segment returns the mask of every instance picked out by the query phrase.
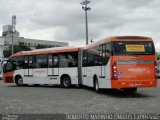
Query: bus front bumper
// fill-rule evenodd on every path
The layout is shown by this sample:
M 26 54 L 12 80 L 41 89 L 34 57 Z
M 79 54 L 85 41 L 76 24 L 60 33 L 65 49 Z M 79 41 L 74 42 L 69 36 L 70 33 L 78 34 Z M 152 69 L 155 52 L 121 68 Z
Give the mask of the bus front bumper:
M 13 83 L 14 81 L 13 82 L 13 77 L 7 77 L 3 78 L 4 82 L 5 83 Z

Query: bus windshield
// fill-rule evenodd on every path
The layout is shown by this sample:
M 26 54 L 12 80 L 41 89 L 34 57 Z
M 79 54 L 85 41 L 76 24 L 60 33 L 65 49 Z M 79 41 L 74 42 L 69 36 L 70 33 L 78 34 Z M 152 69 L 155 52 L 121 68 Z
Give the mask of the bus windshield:
M 153 42 L 149 41 L 115 41 L 117 42 L 113 42 L 113 55 L 153 55 L 155 54 L 155 50 L 154 47 Z
M 3 69 L 4 74 L 5 73 L 9 71 L 16 70 L 16 62 L 14 61 L 9 60 L 4 64 Z

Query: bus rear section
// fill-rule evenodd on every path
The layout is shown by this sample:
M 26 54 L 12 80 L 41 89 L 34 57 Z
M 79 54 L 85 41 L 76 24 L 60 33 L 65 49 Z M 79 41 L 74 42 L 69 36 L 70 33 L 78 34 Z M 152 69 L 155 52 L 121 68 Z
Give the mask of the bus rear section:
M 138 89 L 136 88 L 149 87 L 157 87 L 157 63 L 155 53 L 155 49 L 152 40 L 143 40 L 140 39 L 136 40 L 128 40 L 122 41 L 124 40 L 118 41 L 113 41 L 112 46 L 113 44 L 113 54 L 111 58 L 111 70 L 112 68 L 111 74 L 112 78 L 111 79 L 111 84 L 112 88 L 125 88 L 123 89 L 129 88 L 127 89 L 131 88 L 134 90 Z

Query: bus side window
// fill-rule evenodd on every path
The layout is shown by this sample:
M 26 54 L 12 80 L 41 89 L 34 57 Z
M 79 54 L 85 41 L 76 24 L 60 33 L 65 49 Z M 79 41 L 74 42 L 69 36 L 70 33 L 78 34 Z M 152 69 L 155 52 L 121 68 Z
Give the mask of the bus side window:
M 37 68 L 46 68 L 47 66 L 47 55 L 37 55 Z
M 18 56 L 10 58 L 12 59 L 13 62 L 14 60 L 14 64 L 16 67 L 16 69 L 22 69 L 24 66 L 24 56 Z
M 13 69 L 12 63 L 11 62 L 7 62 L 6 67 L 6 71 L 9 71 Z
M 95 60 L 94 59 L 94 55 L 90 53 L 88 53 L 88 66 L 94 66 Z
M 68 53 L 63 53 L 59 55 L 59 67 L 77 67 L 78 65 L 78 52 L 66 52 Z
M 111 54 L 111 43 L 107 43 L 106 45 L 105 54 L 105 59 L 104 64 L 105 66 L 108 62 Z
M 74 52 L 72 53 L 68 53 L 68 67 L 77 67 L 78 65 L 78 52 Z
M 105 44 L 104 44 L 100 46 L 99 47 L 99 60 L 98 60 L 100 65 L 106 65 L 108 63 L 110 56 L 111 52 L 110 48 L 111 50 L 111 44 L 109 43 Z
M 53 56 L 54 55 L 50 54 L 48 56 L 48 68 L 52 68 L 53 66 Z
M 85 50 L 83 53 L 83 62 L 82 66 L 84 67 L 87 66 L 87 52 Z
M 28 56 L 24 56 L 24 68 L 28 68 L 29 67 L 28 60 Z
M 111 43 L 107 43 L 106 46 L 106 56 L 110 56 L 111 54 Z
M 53 66 L 54 68 L 58 67 L 59 59 L 58 60 L 58 55 L 53 55 Z
M 103 46 L 101 46 L 103 45 L 99 46 L 99 51 L 98 64 L 101 65 L 102 65 L 103 61 Z
M 103 61 L 102 59 L 102 65 L 105 65 L 106 61 L 106 44 L 104 44 L 102 50 L 102 57 Z
M 36 68 L 36 56 L 34 54 L 33 56 L 29 56 L 29 68 Z
M 63 53 L 59 55 L 59 67 L 68 67 L 68 57 L 66 53 Z

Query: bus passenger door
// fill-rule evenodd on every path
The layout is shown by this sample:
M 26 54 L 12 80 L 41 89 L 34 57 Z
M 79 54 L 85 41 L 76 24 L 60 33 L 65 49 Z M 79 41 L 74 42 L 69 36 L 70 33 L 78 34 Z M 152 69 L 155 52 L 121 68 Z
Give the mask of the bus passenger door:
M 106 68 L 109 69 L 109 66 L 107 66 L 110 56 L 110 54 L 111 44 L 110 43 L 104 44 L 100 46 L 99 50 L 100 54 L 100 57 L 101 61 L 100 59 L 101 63 L 101 68 L 100 72 L 101 70 L 100 77 L 104 78 L 108 77 L 109 79 L 109 74 L 107 70 L 106 69 Z
M 87 67 L 83 67 L 83 77 L 87 77 Z
M 101 71 L 100 74 L 100 78 L 105 78 L 105 68 L 104 63 L 106 58 L 105 51 L 106 53 L 105 49 L 106 51 L 106 45 L 104 44 L 105 45 L 101 45 L 99 49 L 100 55 L 99 53 L 100 57 L 101 61 L 100 59 L 101 63 L 101 64 L 100 71 Z
M 53 56 L 54 55 L 50 54 L 48 56 L 48 71 L 47 69 L 48 73 L 47 71 L 48 75 L 48 76 L 52 76 L 53 74 Z
M 82 58 L 83 62 L 83 65 L 82 63 L 83 68 L 82 73 L 83 71 L 83 78 L 86 78 L 87 76 L 87 52 L 84 51 L 83 54 L 83 60 Z
M 88 85 L 87 82 L 87 55 L 88 55 L 86 51 L 83 51 L 83 55 L 82 59 L 83 63 L 82 64 L 82 76 L 83 74 L 82 79 L 82 84 L 84 85 Z
M 24 59 L 24 77 L 23 82 L 26 83 L 33 83 L 36 81 L 33 81 L 33 77 L 34 73 L 33 75 L 33 70 L 36 66 L 36 56 L 31 56 L 33 55 L 29 56 L 25 56 Z
M 35 65 L 34 66 L 35 62 L 35 56 L 29 56 L 29 63 L 28 76 L 34 77 L 33 76 L 33 69 Z
M 110 56 L 111 43 L 107 43 L 102 45 L 101 45 L 99 49 L 101 62 L 101 66 L 100 70 L 101 68 L 100 72 L 101 70 L 100 75 L 101 78 L 109 79 L 110 77 L 109 78 L 110 74 L 110 71 L 109 73 L 110 65 L 109 67 L 108 63 Z
M 58 84 L 58 77 L 59 73 L 58 64 L 58 55 L 49 54 L 48 57 L 48 71 L 47 69 L 48 73 L 48 77 L 49 79 L 48 83 L 51 84 Z
M 28 56 L 25 56 L 24 59 L 24 75 L 26 78 L 29 74 L 28 65 Z
M 24 68 L 24 74 L 26 77 L 33 76 L 33 70 L 35 62 L 35 61 L 34 57 L 36 56 L 25 56 L 24 61 L 25 62 L 24 66 L 25 70 Z
M 59 75 L 59 67 L 58 69 L 59 60 L 58 55 L 54 55 L 53 58 L 53 75 L 58 77 Z

